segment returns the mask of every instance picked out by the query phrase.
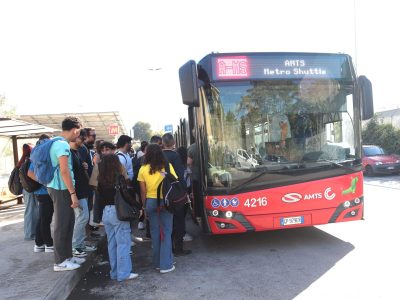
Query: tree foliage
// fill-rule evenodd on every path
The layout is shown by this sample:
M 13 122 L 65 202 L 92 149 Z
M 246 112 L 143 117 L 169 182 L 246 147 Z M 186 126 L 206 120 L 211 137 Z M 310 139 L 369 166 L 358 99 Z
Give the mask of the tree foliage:
M 152 133 L 151 129 L 151 125 L 148 123 L 140 121 L 139 121 L 133 126 L 134 134 L 134 138 L 141 141 L 149 141 L 151 137 Z
M 374 117 L 367 125 L 362 132 L 362 136 L 363 144 L 369 144 L 378 145 L 385 149 L 387 152 L 392 153 L 400 154 L 400 130 L 397 129 L 390 124 L 378 124 L 376 117 Z
M 15 107 L 12 106 L 8 104 L 7 103 L 5 96 L 0 94 L 0 118 L 10 118 L 15 116 Z

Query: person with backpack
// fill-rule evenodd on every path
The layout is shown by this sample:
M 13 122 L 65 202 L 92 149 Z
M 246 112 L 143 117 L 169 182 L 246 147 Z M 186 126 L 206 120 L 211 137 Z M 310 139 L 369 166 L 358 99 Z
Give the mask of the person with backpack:
M 129 154 L 132 148 L 132 138 L 129 136 L 125 135 L 121 135 L 118 139 L 117 144 L 118 145 L 116 145 L 118 149 L 115 154 L 117 155 L 121 163 L 125 168 L 127 172 L 130 183 L 129 183 L 128 187 L 132 187 L 132 183 L 134 175 L 133 171 L 132 160 Z
M 73 208 L 79 208 L 79 200 L 76 193 L 72 162 L 71 152 L 69 142 L 74 140 L 79 136 L 82 125 L 78 118 L 74 117 L 66 117 L 62 123 L 62 130 L 61 135 L 37 147 L 37 155 L 43 159 L 36 159 L 38 163 L 34 160 L 35 168 L 35 177 L 42 183 L 48 180 L 47 175 L 52 178 L 47 184 L 48 191 L 54 206 L 54 232 L 53 236 L 54 244 L 54 254 L 55 258 L 54 271 L 67 271 L 79 268 L 86 259 L 73 257 L 72 252 L 72 241 L 75 217 Z M 41 164 L 40 161 L 44 161 L 48 162 L 47 158 L 50 158 L 50 163 Z M 50 172 L 44 170 L 49 168 L 53 170 L 52 174 L 47 174 Z
M 173 220 L 173 251 L 175 256 L 182 256 L 190 254 L 192 251 L 183 249 L 183 238 L 186 234 L 185 213 L 185 206 L 178 208 L 174 213 Z M 171 164 L 176 172 L 176 173 L 181 184 L 185 189 L 187 188 L 184 176 L 185 169 L 179 154 L 174 150 L 175 145 L 175 141 L 173 136 L 171 133 L 167 133 L 162 136 L 162 140 L 163 152 L 167 159 Z
M 126 173 L 117 156 L 113 154 L 108 154 L 103 156 L 101 160 L 98 164 L 98 172 L 97 182 L 92 182 L 97 188 L 101 201 L 101 205 L 104 209 L 102 218 L 107 236 L 108 246 L 108 253 L 111 267 L 110 276 L 111 279 L 121 281 L 137 278 L 138 274 L 132 272 L 132 261 L 130 256 L 131 244 L 131 230 L 129 221 L 122 221 L 118 219 L 115 205 L 116 185 L 117 180 L 121 179 L 125 181 L 121 176 L 126 176 Z M 129 197 L 131 200 L 133 206 L 133 198 Z
M 33 192 L 36 200 L 38 204 L 39 216 L 36 231 L 34 250 L 35 253 L 41 252 L 52 253 L 54 252 L 53 241 L 51 230 L 51 224 L 53 216 L 54 209 L 52 200 L 48 193 L 47 188 L 39 183 L 37 183 L 34 173 L 34 164 L 32 161 L 29 166 L 28 177 L 39 185 L 39 188 Z M 37 146 L 45 142 L 51 138 L 47 134 L 42 134 L 37 142 Z
M 24 239 L 28 241 L 29 240 L 34 240 L 36 236 L 36 229 L 39 217 L 39 211 L 37 202 L 32 191 L 28 192 L 24 187 L 22 191 L 24 204 L 25 205 L 24 220 Z M 23 144 L 22 153 L 21 159 L 18 161 L 17 166 L 21 172 L 21 168 L 24 163 L 29 161 L 30 155 L 32 150 L 32 146 L 28 144 Z
M 152 240 L 152 258 L 153 266 L 162 273 L 166 273 L 176 270 L 173 264 L 172 241 L 171 237 L 172 233 L 173 218 L 173 214 L 168 211 L 165 206 L 163 201 L 157 201 L 157 192 L 158 188 L 163 181 L 165 176 L 165 172 L 167 168 L 167 162 L 160 146 L 156 144 L 149 144 L 146 149 L 145 160 L 145 164 L 139 169 L 138 180 L 140 184 L 141 196 L 142 203 L 150 223 L 150 228 Z M 171 164 L 168 165 L 171 174 L 176 177 L 176 174 Z

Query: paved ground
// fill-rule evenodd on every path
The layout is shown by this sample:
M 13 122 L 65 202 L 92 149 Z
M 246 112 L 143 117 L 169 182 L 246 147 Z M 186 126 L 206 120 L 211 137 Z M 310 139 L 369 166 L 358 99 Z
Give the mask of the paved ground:
M 94 267 L 69 298 L 72 299 L 255 299 L 397 299 L 399 294 L 398 275 L 396 271 L 400 269 L 398 228 L 400 209 L 400 176 L 384 176 L 380 177 L 365 178 L 365 199 L 366 205 L 364 221 L 340 223 L 306 228 L 238 235 L 220 236 L 205 236 L 193 227 L 189 230 L 196 236 L 195 241 L 188 243 L 194 252 L 191 256 L 176 259 L 176 271 L 162 276 L 150 267 L 150 244 L 140 244 L 134 247 L 135 270 L 141 277 L 131 282 L 117 283 L 109 279 L 106 251 L 103 251 L 102 264 Z
M 400 267 L 398 227 L 400 210 L 400 175 L 365 178 L 365 221 L 334 224 L 307 228 L 229 236 L 203 236 L 196 227 L 191 226 L 190 230 L 196 237 L 195 241 L 187 244 L 195 251 L 191 256 L 177 259 L 177 271 L 162 276 L 150 267 L 150 244 L 137 244 L 134 255 L 135 269 L 141 276 L 136 280 L 119 284 L 109 279 L 105 247 L 98 254 L 96 261 L 92 260 L 94 267 L 79 284 L 69 299 L 205 299 L 336 299 L 397 299 L 400 290 L 397 271 Z M 53 255 L 45 253 L 32 253 L 33 242 L 23 241 L 23 205 L 0 211 L 0 243 L 1 247 L 0 266 L 0 299 L 62 299 L 84 274 L 85 270 L 74 273 L 56 273 L 52 271 Z
M 52 253 L 33 253 L 34 241 L 24 241 L 23 228 L 23 223 L 24 205 L 18 205 L 6 209 L 0 210 L 0 243 L 1 247 L 0 266 L 0 299 L 65 299 L 90 266 L 90 262 L 85 265 L 81 270 L 70 272 L 53 272 L 54 256 Z M 93 254 L 91 260 L 95 259 Z

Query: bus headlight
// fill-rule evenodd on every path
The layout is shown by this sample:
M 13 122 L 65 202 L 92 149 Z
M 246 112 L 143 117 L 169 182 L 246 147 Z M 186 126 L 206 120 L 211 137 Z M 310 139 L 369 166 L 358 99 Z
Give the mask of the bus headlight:
M 220 223 L 220 228 L 223 229 L 227 226 L 226 225 L 225 223 Z
M 351 204 L 350 201 L 345 201 L 347 202 L 344 202 L 343 206 L 346 208 L 350 207 Z
M 382 165 L 383 163 L 379 161 L 375 162 L 375 165 Z
M 358 198 L 357 198 L 353 201 L 357 204 L 358 204 L 362 201 Z
M 227 211 L 225 214 L 226 218 L 232 218 L 233 214 L 232 211 Z
M 212 213 L 213 216 L 216 217 L 220 214 L 219 213 L 218 210 L 213 210 Z

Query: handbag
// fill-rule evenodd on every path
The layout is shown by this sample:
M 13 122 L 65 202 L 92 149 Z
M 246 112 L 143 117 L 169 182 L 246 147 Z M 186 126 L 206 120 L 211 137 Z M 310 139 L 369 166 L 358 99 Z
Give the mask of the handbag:
M 123 221 L 133 221 L 138 219 L 139 213 L 138 209 L 130 204 L 133 202 L 129 200 L 130 195 L 123 191 L 127 188 L 125 178 L 121 175 L 117 177 L 115 188 L 115 194 L 114 199 L 115 203 L 115 207 L 118 220 Z

